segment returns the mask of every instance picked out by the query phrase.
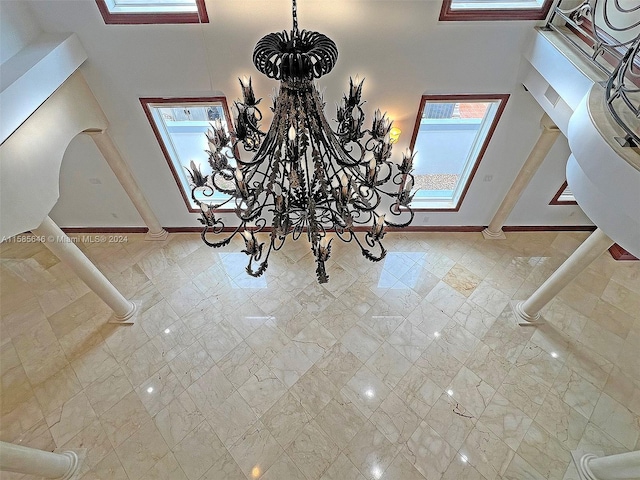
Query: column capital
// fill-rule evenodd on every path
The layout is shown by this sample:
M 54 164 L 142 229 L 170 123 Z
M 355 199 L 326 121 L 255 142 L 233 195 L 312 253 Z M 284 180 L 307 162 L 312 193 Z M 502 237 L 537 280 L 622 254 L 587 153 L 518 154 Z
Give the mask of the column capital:
M 82 133 L 92 136 L 96 136 L 107 133 L 107 131 L 108 127 L 107 127 L 103 129 L 88 129 L 83 131 Z
M 107 128 L 101 129 L 88 129 L 83 132 L 91 137 L 127 194 L 149 230 L 145 240 L 160 241 L 166 240 L 168 234 L 163 228 L 134 177 L 128 165 L 124 160 L 115 143 L 108 132 Z
M 547 113 L 544 113 L 541 119 L 540 124 L 543 130 L 545 131 L 560 132 L 559 128 L 555 123 L 548 115 Z

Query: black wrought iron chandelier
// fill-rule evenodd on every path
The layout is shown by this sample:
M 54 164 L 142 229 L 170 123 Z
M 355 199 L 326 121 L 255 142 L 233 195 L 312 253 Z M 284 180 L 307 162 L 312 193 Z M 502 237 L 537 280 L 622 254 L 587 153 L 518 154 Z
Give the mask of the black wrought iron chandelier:
M 235 132 L 228 133 L 217 119 L 206 133 L 209 147 L 207 154 L 212 173 L 205 176 L 193 161 L 189 171 L 193 201 L 201 207 L 202 239 L 210 247 L 224 247 L 237 235 L 242 235 L 249 260 L 247 274 L 258 277 L 267 270 L 270 253 L 281 249 L 289 235 L 296 241 L 305 232 L 317 263 L 316 274 L 320 284 L 328 281 L 325 264 L 331 253 L 330 231 L 343 242 L 357 242 L 363 256 L 372 261 L 380 261 L 387 254 L 382 242 L 386 226 L 407 227 L 415 216 L 410 206 L 414 181 L 412 173 L 413 154 L 407 150 L 400 163 L 391 162 L 391 121 L 377 109 L 370 129 L 363 129 L 364 119 L 361 96 L 364 81 L 350 79 L 349 93 L 337 108 L 337 130 L 332 130 L 324 116 L 324 102 L 313 81 L 331 71 L 337 61 L 338 51 L 334 42 L 321 33 L 298 29 L 296 0 L 292 0 L 293 28 L 290 32 L 271 33 L 262 38 L 255 47 L 253 61 L 257 69 L 268 77 L 280 81 L 280 90 L 272 102 L 273 119 L 267 134 L 258 129 L 262 116 L 249 78 L 240 79 L 243 99 L 235 102 Z M 213 211 L 232 201 L 240 224 L 230 232 Z M 217 191 L 230 195 L 228 200 L 215 204 L 207 200 Z M 249 161 L 237 154 L 238 144 L 247 152 L 255 153 Z M 268 233 L 267 246 L 255 236 L 260 232 Z M 226 235 L 222 240 L 214 241 L 215 235 Z

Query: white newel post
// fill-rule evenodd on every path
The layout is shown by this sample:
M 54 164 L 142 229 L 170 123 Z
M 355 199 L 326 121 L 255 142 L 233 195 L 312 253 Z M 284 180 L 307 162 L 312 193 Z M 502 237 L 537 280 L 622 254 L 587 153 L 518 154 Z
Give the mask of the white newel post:
M 517 322 L 521 325 L 531 325 L 540 324 L 540 310 L 546 305 L 579 274 L 614 243 L 602 230 L 597 228 L 575 251 L 526 301 L 512 302 L 513 309 Z
M 548 154 L 559 135 L 560 131 L 547 114 L 545 113 L 541 121 L 543 131 L 503 200 L 490 223 L 482 232 L 485 239 L 504 239 L 506 238 L 502 230 L 505 222 L 520 198 L 523 192 Z
M 149 230 L 146 236 L 146 240 L 165 240 L 169 234 L 163 228 L 148 203 L 143 193 L 132 174 L 128 166 L 124 161 L 117 148 L 107 131 L 98 131 L 88 130 L 83 133 L 88 134 L 93 140 L 98 148 L 113 171 L 118 180 L 126 192 L 145 223 Z
M 76 452 L 70 451 L 66 451 L 62 453 L 54 453 L 32 448 L 5 442 L 0 442 L 0 471 L 12 472 L 38 476 L 50 479 L 69 480 L 77 478 L 83 455 L 82 451 L 79 456 Z
M 56 224 L 48 215 L 37 229 L 32 230 L 32 234 L 43 238 L 44 244 L 52 253 L 71 268 L 86 285 L 93 291 L 114 311 L 116 323 L 133 323 L 132 318 L 136 310 L 136 305 L 124 297 Z
M 591 454 L 581 454 L 577 452 L 571 452 L 581 480 L 636 480 L 640 478 L 640 450 L 631 452 L 601 457 Z

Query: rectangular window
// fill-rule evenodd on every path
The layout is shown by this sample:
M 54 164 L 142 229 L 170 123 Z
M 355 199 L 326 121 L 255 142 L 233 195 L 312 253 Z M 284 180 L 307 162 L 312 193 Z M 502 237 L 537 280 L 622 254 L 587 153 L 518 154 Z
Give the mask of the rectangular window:
M 540 20 L 546 18 L 552 4 L 552 0 L 444 0 L 441 11 L 439 21 L 495 20 Z
M 226 98 L 221 97 L 191 99 L 187 98 L 166 99 L 160 98 L 141 98 L 140 100 L 156 137 L 190 212 L 200 212 L 198 205 L 192 200 L 189 175 L 186 169 L 191 169 L 190 165 L 191 161 L 200 167 L 203 174 L 211 174 L 211 169 L 206 151 L 209 147 L 205 133 L 210 127 L 210 123 L 219 118 L 226 130 L 230 132 L 229 114 Z M 212 196 L 205 196 L 201 191 L 196 194 L 196 200 L 215 204 L 223 202 L 228 199 L 228 195 L 216 191 Z M 235 188 L 235 184 L 231 181 L 221 187 L 231 189 Z M 229 205 L 230 210 L 235 205 Z
M 420 210 L 458 210 L 472 180 L 507 101 L 509 95 L 424 95 L 422 99 L 411 143 L 411 150 L 416 152 L 414 161 L 415 195 L 411 207 Z
M 209 21 L 204 0 L 95 0 L 106 24 L 165 24 L 188 23 L 208 23 Z
M 551 199 L 550 205 L 578 205 L 571 191 L 568 186 L 567 182 L 565 181 L 556 194 L 552 200 Z

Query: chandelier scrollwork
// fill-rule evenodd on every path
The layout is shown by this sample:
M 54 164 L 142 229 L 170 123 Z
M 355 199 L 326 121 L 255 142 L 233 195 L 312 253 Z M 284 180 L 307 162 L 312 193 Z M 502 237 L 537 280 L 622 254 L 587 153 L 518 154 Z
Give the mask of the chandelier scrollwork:
M 272 104 L 273 119 L 267 134 L 260 130 L 259 124 L 263 116 L 259 106 L 261 99 L 256 99 L 250 78 L 239 79 L 243 98 L 235 102 L 235 133 L 227 133 L 220 120 L 215 120 L 207 132 L 208 160 L 212 173 L 206 176 L 193 161 L 189 170 L 193 200 L 201 208 L 202 240 L 210 247 L 224 247 L 237 235 L 242 235 L 245 245 L 243 252 L 249 256 L 247 273 L 257 278 L 266 271 L 270 254 L 281 249 L 289 235 L 295 241 L 304 233 L 310 242 L 317 266 L 316 273 L 320 284 L 328 281 L 325 263 L 331 255 L 332 231 L 340 241 L 357 243 L 366 258 L 375 262 L 385 258 L 386 251 L 382 243 L 386 227 L 407 227 L 415 216 L 410 206 L 414 181 L 412 174 L 414 155 L 407 150 L 399 164 L 391 160 L 392 144 L 389 133 L 393 122 L 377 109 L 369 129 L 365 128 L 362 96 L 363 80 L 350 79 L 349 92 L 337 108 L 337 129 L 333 131 L 323 113 L 325 104 L 313 81 L 331 71 L 337 61 L 338 51 L 334 42 L 323 34 L 298 29 L 296 4 L 293 0 L 293 29 L 289 32 L 271 33 L 262 38 L 255 47 L 253 61 L 257 69 L 268 77 L 280 81 L 280 89 Z M 213 212 L 228 204 L 232 204 L 240 224 L 229 232 L 223 220 Z M 217 190 L 230 196 L 226 201 L 215 203 L 209 200 Z M 244 151 L 253 155 L 250 160 L 236 153 L 240 144 Z M 268 242 L 260 242 L 256 234 L 269 231 Z

